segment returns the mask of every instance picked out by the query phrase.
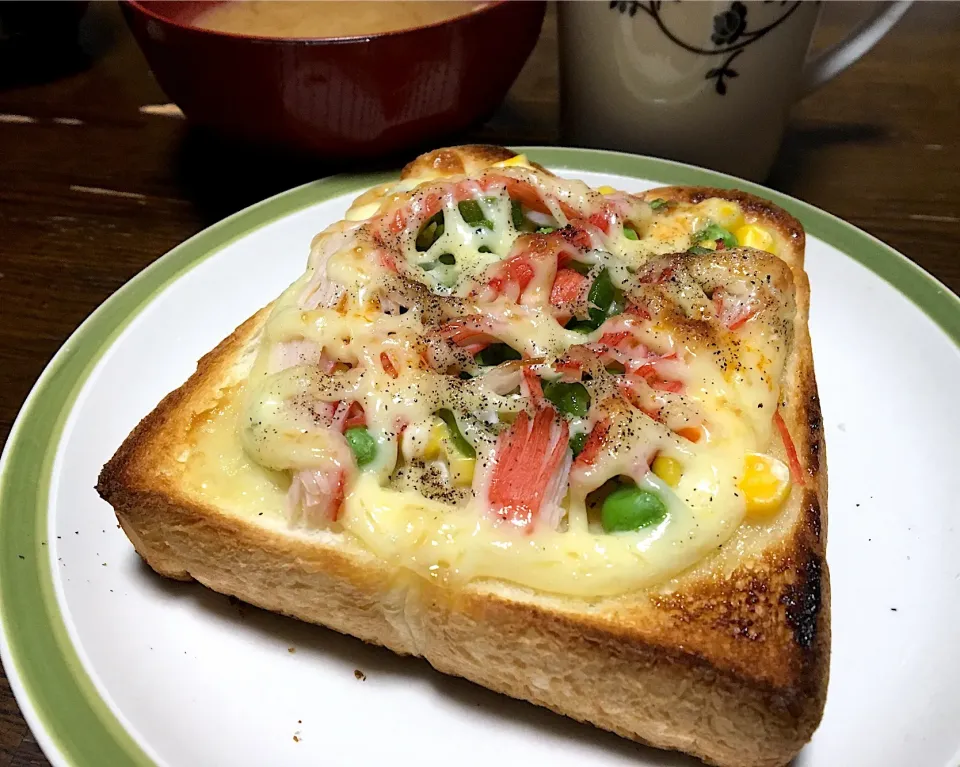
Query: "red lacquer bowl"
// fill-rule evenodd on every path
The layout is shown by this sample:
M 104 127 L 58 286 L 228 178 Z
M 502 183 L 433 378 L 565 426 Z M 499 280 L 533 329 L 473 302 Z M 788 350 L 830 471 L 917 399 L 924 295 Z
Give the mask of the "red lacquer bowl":
M 484 120 L 492 114 L 515 79 L 537 40 L 545 12 L 545 1 L 503 0 L 439 24 L 371 36 L 315 39 L 274 39 L 207 31 L 189 25 L 211 2 L 143 1 L 121 3 L 127 21 L 161 87 L 189 119 L 233 137 L 300 150 L 330 158 L 373 157 L 424 145 Z

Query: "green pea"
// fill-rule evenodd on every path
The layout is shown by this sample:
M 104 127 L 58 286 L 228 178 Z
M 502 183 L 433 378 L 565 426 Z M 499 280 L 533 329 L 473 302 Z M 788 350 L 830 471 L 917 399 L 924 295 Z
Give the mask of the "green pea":
M 624 486 L 610 493 L 603 502 L 601 513 L 602 526 L 607 533 L 637 530 L 662 521 L 667 515 L 666 506 L 657 495 L 649 491 L 632 486 Z
M 590 401 L 590 395 L 581 382 L 567 383 L 559 381 L 547 382 L 543 387 L 544 396 L 554 404 L 561 413 L 576 417 L 585 417 L 589 411 Z
M 546 226 L 540 227 L 535 231 L 540 234 L 549 234 L 555 231 L 556 229 L 555 227 Z
M 639 239 L 637 234 L 635 230 L 626 226 L 624 229 L 624 235 L 627 239 L 635 241 Z
M 735 236 L 725 228 L 715 223 L 711 223 L 694 235 L 693 240 L 696 244 L 702 241 L 711 241 L 722 240 L 726 247 L 738 247 L 738 242 Z
M 493 229 L 493 223 L 485 218 L 483 210 L 477 200 L 465 200 L 458 203 L 458 209 L 462 218 L 468 225 Z
M 362 467 L 370 463 L 375 459 L 377 452 L 377 443 L 366 427 L 353 427 L 346 430 L 345 437 L 354 455 L 358 465 Z
M 475 457 L 476 453 L 473 447 L 462 434 L 458 426 L 456 419 L 451 410 L 447 409 L 441 409 L 438 414 L 444 422 L 447 427 L 453 446 L 463 455 L 469 457 Z
M 589 435 L 585 431 L 572 436 L 569 441 L 569 445 L 574 457 L 578 456 L 583 450 Z
M 507 361 L 522 359 L 522 355 L 507 344 L 499 343 L 497 344 L 492 344 L 479 352 L 475 355 L 474 359 L 480 366 L 495 366 Z
M 650 206 L 652 210 L 656 211 L 667 206 L 669 204 L 668 201 L 662 198 L 658 198 L 649 202 L 649 206 Z
M 421 252 L 429 249 L 444 233 L 444 221 L 442 212 L 439 212 L 428 220 L 419 233 L 416 239 L 416 249 Z
M 441 264 L 448 265 L 452 265 L 456 264 L 456 259 L 454 255 L 449 253 L 446 253 L 439 256 L 438 260 Z

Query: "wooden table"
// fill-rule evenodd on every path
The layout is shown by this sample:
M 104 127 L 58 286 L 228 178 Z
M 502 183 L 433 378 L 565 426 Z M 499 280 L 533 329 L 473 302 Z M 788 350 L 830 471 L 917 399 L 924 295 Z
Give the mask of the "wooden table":
M 183 120 L 141 109 L 166 102 L 113 4 L 93 4 L 81 29 L 82 46 L 90 58 L 88 66 L 42 83 L 9 85 L 10 73 L 0 73 L 0 441 L 5 440 L 18 409 L 41 370 L 77 325 L 101 302 L 144 267 L 184 239 L 236 210 L 274 193 L 324 174 L 327 169 L 316 163 L 280 164 L 267 154 L 238 158 L 231 148 L 190 128 Z M 960 51 L 960 3 L 917 3 L 888 37 L 852 69 L 798 105 L 769 185 L 826 209 L 881 238 L 916 261 L 956 291 L 960 290 Z M 538 46 L 497 116 L 465 138 L 504 143 L 557 143 L 556 21 L 552 8 Z M 46 764 L 0 672 L 0 766 Z M 864 3 L 830 3 L 820 35 L 825 41 L 838 36 L 842 25 L 863 12 Z

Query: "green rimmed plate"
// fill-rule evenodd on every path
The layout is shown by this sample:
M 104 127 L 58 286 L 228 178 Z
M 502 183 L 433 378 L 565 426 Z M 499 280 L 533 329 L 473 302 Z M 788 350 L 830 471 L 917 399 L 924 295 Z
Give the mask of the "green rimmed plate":
M 458 764 L 535 763 L 659 764 L 684 762 L 433 672 L 422 662 L 402 659 L 327 631 L 232 604 L 199 586 L 165 583 L 143 567 L 93 487 L 99 468 L 138 420 L 191 373 L 196 360 L 302 271 L 312 234 L 339 217 L 354 194 L 386 177 L 336 177 L 298 188 L 242 212 L 187 241 L 128 284 L 88 319 L 50 364 L 28 399 L 7 442 L 0 477 L 0 650 L 18 700 L 51 762 L 68 765 L 437 763 L 455 754 Z M 830 457 L 830 547 L 834 642 L 830 692 L 823 724 L 801 758 L 802 764 L 955 764 L 960 744 L 960 667 L 953 661 L 960 624 L 960 542 L 953 516 L 952 471 L 960 448 L 960 410 L 951 397 L 960 373 L 960 301 L 941 284 L 874 238 L 815 208 L 749 183 L 687 166 L 615 153 L 565 149 L 530 149 L 531 157 L 565 174 L 633 191 L 665 183 L 734 186 L 771 198 L 801 219 L 809 234 L 807 257 L 813 296 L 811 323 Z

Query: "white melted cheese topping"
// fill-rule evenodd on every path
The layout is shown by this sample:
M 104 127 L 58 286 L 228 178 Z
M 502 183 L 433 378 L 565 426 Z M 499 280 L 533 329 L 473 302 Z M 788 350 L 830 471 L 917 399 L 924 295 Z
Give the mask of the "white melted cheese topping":
M 451 379 L 423 364 L 424 339 L 433 331 L 425 306 L 410 306 L 402 313 L 385 314 L 395 260 L 434 294 L 458 299 L 458 316 L 496 317 L 499 338 L 527 357 L 549 364 L 575 345 L 600 341 L 605 328 L 586 334 L 564 329 L 550 310 L 550 286 L 532 284 L 521 300 L 477 298 L 493 268 L 510 254 L 518 235 L 512 220 L 509 184 L 456 179 L 427 182 L 408 180 L 364 196 L 344 220 L 315 238 L 307 271 L 274 304 L 250 378 L 198 427 L 187 473 L 200 492 L 277 520 L 292 477 L 322 465 L 343 469 L 343 507 L 328 528 L 348 535 L 391 564 L 455 586 L 480 579 L 498 579 L 548 592 L 592 598 L 623 593 L 661 582 L 689 567 L 726 541 L 743 521 L 746 507 L 736 487 L 746 453 L 768 449 L 790 329 L 777 318 L 792 317 L 792 297 L 735 331 L 721 330 L 722 349 L 660 318 L 637 326 L 637 335 L 649 348 L 679 353 L 683 392 L 658 395 L 669 412 L 697 413 L 704 422 L 704 438 L 694 443 L 637 410 L 613 412 L 613 432 L 628 448 L 601 451 L 593 464 L 574 469 L 561 526 L 523 531 L 493 521 L 478 498 L 456 506 L 391 486 L 390 478 L 403 458 L 401 434 L 426 435 L 440 408 L 452 407 L 481 464 L 490 458 L 495 439 L 484 435 L 483 422 L 527 406 L 518 396 L 496 394 L 475 381 L 458 385 L 456 403 L 449 402 Z M 605 263 L 616 284 L 627 287 L 634 273 L 660 254 L 687 250 L 695 233 L 711 222 L 729 224 L 740 213 L 724 200 L 652 211 L 637 199 L 616 193 L 624 203 L 588 260 Z M 628 476 L 663 499 L 669 513 L 661 522 L 634 532 L 607 534 L 589 517 L 587 491 L 616 475 Z M 565 224 L 572 209 L 583 215 L 607 209 L 603 197 L 580 182 L 550 177 L 519 161 L 491 170 L 498 178 L 519 181 L 539 194 L 555 225 Z M 318 411 L 342 401 L 359 403 L 377 447 L 375 459 L 361 470 L 355 464 L 339 430 L 323 427 Z M 424 202 L 432 190 L 439 199 L 445 231 L 427 249 L 416 249 L 415 238 L 434 210 Z M 654 453 L 677 459 L 684 470 L 674 488 L 646 468 Z M 702 291 L 677 288 L 674 302 L 693 317 L 704 300 Z M 458 197 L 475 200 L 489 226 L 470 225 L 458 209 Z M 605 416 L 595 407 L 588 418 L 573 420 L 570 433 L 589 431 Z M 751 274 L 724 283 L 750 292 Z M 635 240 L 624 235 L 624 225 L 638 232 Z

